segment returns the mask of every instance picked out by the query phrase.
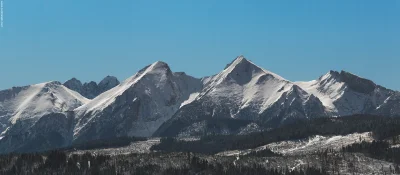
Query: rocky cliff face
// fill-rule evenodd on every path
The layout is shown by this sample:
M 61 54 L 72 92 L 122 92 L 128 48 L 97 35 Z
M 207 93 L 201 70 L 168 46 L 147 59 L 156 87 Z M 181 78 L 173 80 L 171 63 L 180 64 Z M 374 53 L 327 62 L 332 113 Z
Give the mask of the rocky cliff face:
M 81 84 L 83 83 L 79 80 L 75 78 L 73 78 L 65 82 L 64 85 L 70 89 L 75 91 L 79 93 L 83 96 L 89 99 L 93 99 L 94 98 L 100 94 L 111 89 L 116 86 L 120 83 L 116 77 L 110 76 L 106 76 L 98 85 L 97 83 L 93 81 L 87 83 Z

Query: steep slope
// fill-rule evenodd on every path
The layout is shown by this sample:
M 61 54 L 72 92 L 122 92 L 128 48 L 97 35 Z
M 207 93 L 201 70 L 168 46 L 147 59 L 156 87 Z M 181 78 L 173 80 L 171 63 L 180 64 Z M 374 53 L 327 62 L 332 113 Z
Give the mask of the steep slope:
M 263 69 L 255 65 L 241 56 L 237 58 L 220 73 L 204 80 L 205 86 L 201 92 L 196 97 L 192 97 L 191 102 L 185 105 L 176 113 L 172 119 L 164 124 L 156 133 L 156 135 L 167 136 L 177 135 L 183 132 L 192 132 L 187 128 L 195 127 L 191 125 L 198 125 L 204 121 L 220 118 L 225 118 L 239 120 L 247 120 L 254 121 L 265 124 L 278 125 L 298 117 L 314 117 L 325 116 L 325 110 L 319 99 L 303 90 L 298 86 L 273 73 Z M 222 123 L 218 132 L 220 133 L 229 130 L 230 126 Z M 210 130 L 207 124 L 203 124 L 202 132 L 209 132 L 203 130 Z
M 151 136 L 156 129 L 164 122 L 170 118 L 179 108 L 183 102 L 189 98 L 190 94 L 197 92 L 202 88 L 202 84 L 200 80 L 189 76 L 183 73 L 173 73 L 167 64 L 162 62 L 157 62 L 146 67 L 119 85 L 106 92 L 101 94 L 90 102 L 76 109 L 76 126 L 74 130 L 74 140 L 77 142 L 94 139 L 122 136 Z
M 79 80 L 75 78 L 73 78 L 65 82 L 64 85 L 70 89 L 75 91 L 79 93 L 83 96 L 87 98 L 92 99 L 99 95 L 100 94 L 116 86 L 120 83 L 116 77 L 110 76 L 106 76 L 98 85 L 96 82 L 92 81 L 91 82 L 82 84 L 83 83 Z
M 1 133 L 0 150 L 5 151 L 11 151 L 19 149 L 25 146 L 30 142 L 33 142 L 43 136 L 44 131 L 50 131 L 45 133 L 48 134 L 53 132 L 65 140 L 61 141 L 56 141 L 60 144 L 68 143 L 68 128 L 66 125 L 72 126 L 72 123 L 68 123 L 67 114 L 74 109 L 89 101 L 84 97 L 77 93 L 67 88 L 58 82 L 49 82 L 23 87 L 15 87 L 11 89 L 0 91 L 0 129 Z M 49 123 L 59 123 L 66 127 L 55 127 L 58 125 L 48 125 L 51 126 L 47 128 L 37 127 L 40 126 L 46 125 Z M 48 138 L 47 142 L 53 142 L 52 138 Z M 57 140 L 61 138 L 53 138 Z
M 380 86 L 369 80 L 357 76 L 348 72 L 343 71 L 339 72 L 331 71 L 317 79 L 309 82 L 296 82 L 296 84 L 319 98 L 329 111 L 332 116 L 342 116 L 356 114 L 378 114 L 388 116 L 393 116 L 398 115 L 400 111 L 396 106 L 400 106 L 399 92 L 393 91 Z

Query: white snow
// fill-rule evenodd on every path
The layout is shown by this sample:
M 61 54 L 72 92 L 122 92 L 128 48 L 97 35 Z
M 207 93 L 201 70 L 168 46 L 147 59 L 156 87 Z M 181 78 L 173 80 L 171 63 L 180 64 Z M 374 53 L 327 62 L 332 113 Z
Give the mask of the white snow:
M 114 116 L 101 116 L 101 112 L 106 108 L 115 105 L 124 105 L 124 101 L 116 101 L 116 99 L 123 96 L 125 98 L 133 98 L 131 99 L 123 99 L 128 100 L 139 101 L 138 113 L 137 120 L 134 121 L 131 128 L 129 128 L 128 134 L 132 136 L 151 136 L 158 127 L 167 120 L 183 105 L 188 102 L 196 96 L 196 91 L 199 91 L 202 85 L 201 80 L 192 78 L 184 74 L 171 72 L 168 65 L 163 62 L 158 61 L 143 69 L 117 86 L 101 94 L 88 103 L 80 107 L 75 110 L 78 122 L 74 130 L 74 136 L 78 136 L 81 130 L 86 127 L 88 123 L 97 122 L 97 117 L 116 117 Z M 84 120 L 80 120 L 88 113 L 92 114 Z M 128 108 L 131 106 L 123 106 Z M 123 117 L 122 113 L 120 117 Z
M 15 94 L 12 97 L 0 102 L 0 109 L 5 109 L 7 114 L 2 117 L 7 117 L 9 121 L 13 124 L 18 120 L 32 119 L 37 120 L 44 115 L 55 112 L 62 112 L 71 111 L 77 107 L 90 101 L 76 92 L 69 89 L 65 87 L 58 82 L 47 82 L 24 87 L 23 86 L 21 92 L 15 92 L 12 90 L 5 90 Z M 5 134 L 4 130 L 0 133 Z
M 292 155 L 293 154 L 306 154 L 311 152 L 322 151 L 326 149 L 332 149 L 336 150 L 340 149 L 344 146 L 364 141 L 369 142 L 373 141 L 373 139 L 370 132 L 363 133 L 355 133 L 343 136 L 339 135 L 335 136 L 319 136 L 319 135 L 302 140 L 294 141 L 285 141 L 274 143 L 269 144 L 265 146 L 275 152 L 277 152 L 285 155 L 288 154 Z
M 145 70 L 143 72 L 139 72 L 134 75 L 123 82 L 119 85 L 101 94 L 92 100 L 91 102 L 84 105 L 76 109 L 76 111 L 80 112 L 81 111 L 85 112 L 102 110 L 103 109 L 113 103 L 116 97 L 119 96 L 128 89 L 134 85 L 146 75 L 149 74 L 165 74 L 164 70 L 159 69 L 157 68 L 167 65 L 159 60 L 151 65 Z M 164 83 L 165 79 L 160 79 L 158 84 L 160 84 Z M 148 88 L 147 90 L 149 92 L 150 92 Z M 156 86 L 158 86 L 157 83 Z
M 160 143 L 160 138 L 152 138 L 150 139 L 145 141 L 141 141 L 133 142 L 129 145 L 124 147 L 116 148 L 95 149 L 93 150 L 79 150 L 72 152 L 75 154 L 83 154 L 87 152 L 89 152 L 97 154 L 109 155 L 122 154 L 141 153 L 147 153 L 151 152 L 150 149 L 152 146 Z
M 84 115 L 84 114 L 92 111 L 97 112 L 101 111 L 105 108 L 112 104 L 116 99 L 119 96 L 139 82 L 145 75 L 152 74 L 165 74 L 164 70 L 157 69 L 160 67 L 165 66 L 165 63 L 159 61 L 154 63 L 147 68 L 143 71 L 137 73 L 123 82 L 117 86 L 101 94 L 88 103 L 76 109 L 75 110 L 77 115 L 75 116 L 78 117 Z M 85 123 L 82 123 L 78 126 L 75 129 L 75 133 L 78 133 L 86 124 L 92 120 L 95 115 L 91 115 L 93 116 Z M 145 89 L 144 91 L 148 93 L 152 93 L 150 89 Z M 159 79 L 159 84 L 162 84 L 163 79 L 161 79 L 160 81 Z M 154 86 L 158 86 L 157 84 Z
M 377 107 L 375 108 L 377 109 L 381 108 L 381 106 L 387 103 L 391 96 L 390 96 L 386 98 L 382 104 L 381 104 Z
M 257 66 L 253 63 L 247 60 L 242 56 L 240 56 L 228 66 L 228 67 L 218 74 L 212 77 L 205 79 L 205 86 L 200 94 L 198 94 L 195 100 L 198 100 L 206 97 L 212 99 L 212 101 L 217 103 L 220 101 L 227 99 L 233 104 L 238 106 L 239 110 L 250 106 L 254 112 L 261 113 L 270 107 L 281 98 L 283 94 L 291 92 L 295 88 L 293 83 L 292 83 L 278 75 Z M 303 92 L 301 99 L 305 100 L 311 95 Z M 232 118 L 234 118 L 238 111 L 231 111 Z M 290 99 L 292 102 L 296 99 Z M 234 108 L 235 106 L 230 107 Z
M 190 94 L 189 99 L 185 100 L 180 106 L 180 108 L 190 103 L 196 99 L 196 98 L 199 94 L 199 92 L 195 92 L 195 93 Z
M 331 149 L 338 150 L 345 146 L 355 143 L 362 142 L 362 141 L 371 142 L 373 141 L 373 139 L 370 132 L 366 132 L 364 133 L 355 133 L 343 136 L 339 135 L 335 136 L 322 136 L 318 135 L 311 137 L 307 139 L 299 140 L 290 140 L 272 143 L 252 149 L 238 150 L 233 150 L 221 152 L 216 155 L 223 156 L 229 156 L 244 155 L 248 154 L 253 151 L 260 151 L 269 148 L 271 151 L 285 155 L 295 155 L 312 153 L 318 151 L 323 151 L 326 149 Z
M 328 81 L 332 78 L 330 73 L 328 73 L 322 77 L 321 80 L 322 81 L 314 80 L 307 82 L 294 82 L 303 89 L 320 99 L 320 100 L 323 104 L 325 106 L 330 110 L 334 111 L 336 108 L 334 104 L 334 101 L 341 97 L 343 94 L 343 89 L 345 85 L 343 82 L 338 82 L 334 80 Z
M 77 93 L 61 85 L 51 82 L 47 83 L 44 83 L 33 85 L 26 90 L 19 93 L 12 101 L 7 102 L 11 104 L 7 109 L 15 109 L 13 116 L 11 119 L 12 123 L 14 123 L 19 119 L 32 118 L 36 117 L 40 117 L 47 113 L 56 112 L 60 112 L 65 111 L 72 110 L 80 105 L 88 102 L 89 100 Z
M 376 107 L 373 109 L 379 109 L 381 105 L 385 104 L 391 95 L 390 90 L 382 89 L 376 89 L 370 94 L 364 94 L 356 92 L 350 89 L 347 84 L 339 80 L 334 73 L 331 71 L 326 74 L 317 80 L 313 80 L 308 82 L 294 82 L 296 84 L 309 93 L 310 93 L 319 98 L 322 103 L 331 114 L 335 116 L 342 116 L 363 113 L 368 105 L 372 105 Z

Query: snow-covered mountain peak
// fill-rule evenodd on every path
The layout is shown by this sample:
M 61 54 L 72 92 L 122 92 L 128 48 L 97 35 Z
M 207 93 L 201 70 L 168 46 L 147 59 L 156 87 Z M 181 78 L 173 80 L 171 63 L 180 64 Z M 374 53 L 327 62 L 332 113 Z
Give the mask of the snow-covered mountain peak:
M 330 70 L 330 71 L 323 75 L 318 78 L 319 81 L 323 81 L 328 79 L 332 79 L 339 80 L 340 76 L 340 73 L 336 71 L 332 70 Z
M 374 91 L 377 86 L 375 83 L 370 80 L 363 78 L 349 72 L 347 72 L 342 70 L 341 72 L 333 71 L 331 71 L 326 74 L 318 79 L 319 84 L 324 86 L 328 85 L 332 85 L 334 84 L 344 86 L 351 89 L 352 90 L 359 93 L 368 94 Z
M 223 72 L 237 72 L 235 73 L 242 72 L 249 72 L 254 71 L 252 72 L 266 71 L 264 70 L 245 58 L 244 56 L 240 56 L 238 57 L 237 57 L 229 64 L 225 68 Z
M 343 71 L 330 71 L 326 74 L 320 77 L 319 79 L 307 82 L 296 82 L 300 87 L 319 98 L 325 107 L 334 115 L 340 116 L 363 113 L 370 113 L 378 108 L 393 94 L 393 91 L 387 89 L 375 84 L 375 83 L 370 80 L 363 78 L 351 73 L 341 70 Z
M 25 123 L 23 128 L 16 129 L 11 129 L 17 133 L 20 129 L 27 129 L 44 116 L 51 113 L 66 112 L 71 111 L 79 106 L 88 102 L 89 100 L 82 96 L 78 93 L 67 88 L 57 81 L 53 81 L 22 87 L 15 87 L 11 89 L 0 91 L 0 114 L 2 115 L 0 118 L 0 132 L 3 135 L 8 133 L 4 130 L 8 127 L 12 128 L 18 121 Z
M 225 69 L 225 71 L 231 71 L 239 69 L 240 70 L 246 71 L 250 71 L 254 70 L 257 71 L 261 71 L 262 69 L 242 56 L 240 56 L 235 59 L 234 60 L 232 63 L 228 64 L 228 65 Z M 248 70 L 243 70 L 246 69 Z
M 287 80 L 276 74 L 262 68 L 256 65 L 242 56 L 238 56 L 234 61 L 227 65 L 225 69 L 217 75 L 207 78 L 204 85 L 228 84 L 233 83 L 237 84 L 241 86 L 252 82 L 259 84 L 268 79 L 275 79 L 279 81 L 283 81 L 287 82 Z
M 169 73 L 171 73 L 172 72 L 168 64 L 164 62 L 160 61 L 158 61 L 150 65 L 151 66 L 147 69 L 148 71 L 146 72 L 150 73 L 159 72 L 165 72 L 165 71 Z
M 214 118 L 224 118 L 248 120 L 253 120 L 271 124 L 278 124 L 282 122 L 289 121 L 295 118 L 321 116 L 325 116 L 325 110 L 320 100 L 303 89 L 299 86 L 279 76 L 256 65 L 242 56 L 239 56 L 222 71 L 214 76 L 208 77 L 203 79 L 204 87 L 198 95 L 196 94 L 185 103 L 169 122 L 163 125 L 156 134 L 180 131 L 186 132 L 186 129 L 196 125 L 196 121 L 207 120 Z M 180 122 L 187 124 L 184 129 Z M 167 129 L 172 127 L 174 131 Z
M 77 123 L 74 129 L 74 139 L 78 140 L 83 140 L 89 138 L 100 138 L 112 134 L 116 136 L 150 136 L 161 124 L 167 120 L 177 111 L 184 101 L 189 99 L 189 97 L 192 93 L 200 91 L 202 84 L 200 80 L 181 73 L 173 73 L 167 64 L 158 60 L 157 62 L 147 66 L 117 86 L 101 94 L 88 103 L 80 107 L 75 110 L 76 114 L 75 118 Z
M 72 110 L 81 105 L 88 102 L 89 100 L 77 93 L 63 86 L 60 82 L 55 81 L 33 85 L 28 88 L 17 95 L 13 103 L 15 112 L 11 119 L 12 123 L 19 119 L 32 118 L 36 116 L 41 117 L 43 114 L 53 112 L 61 112 L 68 111 Z

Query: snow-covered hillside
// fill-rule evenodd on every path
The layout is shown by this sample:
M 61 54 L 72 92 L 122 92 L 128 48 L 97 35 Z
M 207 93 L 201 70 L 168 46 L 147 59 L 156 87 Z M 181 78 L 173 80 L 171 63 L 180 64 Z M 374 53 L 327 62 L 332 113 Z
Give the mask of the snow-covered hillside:
M 372 136 L 371 132 L 366 132 L 364 133 L 356 133 L 345 135 L 328 136 L 324 136 L 316 135 L 309 138 L 298 140 L 289 140 L 278 142 L 271 143 L 269 144 L 252 149 L 240 150 L 236 150 L 226 151 L 216 154 L 222 156 L 245 155 L 249 154 L 250 152 L 259 151 L 263 150 L 267 148 L 277 153 L 288 156 L 301 155 L 308 155 L 328 149 L 339 151 L 343 147 L 356 143 L 367 142 L 371 142 L 374 140 Z

